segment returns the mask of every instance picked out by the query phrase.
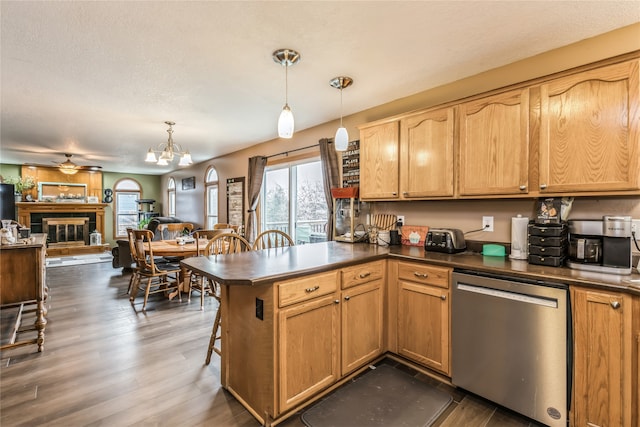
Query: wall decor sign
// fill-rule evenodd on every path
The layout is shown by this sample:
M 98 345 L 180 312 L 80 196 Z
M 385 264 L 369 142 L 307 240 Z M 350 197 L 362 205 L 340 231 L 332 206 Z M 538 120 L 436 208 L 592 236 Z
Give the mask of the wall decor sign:
M 243 228 L 245 207 L 244 202 L 244 191 L 245 177 L 241 177 L 237 178 L 233 178 L 227 179 L 227 222 L 232 225 L 238 225 L 241 229 Z
M 195 176 L 191 177 L 190 177 L 182 179 L 182 190 L 187 190 L 194 189 L 195 187 Z

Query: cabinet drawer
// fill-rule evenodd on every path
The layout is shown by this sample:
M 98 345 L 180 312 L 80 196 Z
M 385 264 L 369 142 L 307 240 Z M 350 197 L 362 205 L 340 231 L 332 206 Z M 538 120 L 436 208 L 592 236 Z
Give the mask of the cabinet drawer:
M 342 289 L 347 288 L 382 278 L 384 274 L 384 261 L 378 261 L 359 265 L 343 269 L 341 273 L 342 283 Z
M 427 284 L 444 288 L 449 288 L 450 269 L 442 267 L 438 267 L 413 263 L 398 262 L 398 278 L 414 282 Z
M 333 272 L 324 273 L 312 276 L 278 283 L 278 295 L 279 307 L 283 307 L 300 302 L 308 300 L 335 292 L 338 285 L 338 271 L 331 271 Z

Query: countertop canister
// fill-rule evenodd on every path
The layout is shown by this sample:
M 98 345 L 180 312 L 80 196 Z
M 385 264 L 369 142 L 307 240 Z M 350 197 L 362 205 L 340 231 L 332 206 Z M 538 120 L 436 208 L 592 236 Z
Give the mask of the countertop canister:
M 512 259 L 525 260 L 528 258 L 528 228 L 529 218 L 518 214 L 517 217 L 512 217 L 511 226 L 511 254 L 508 256 Z

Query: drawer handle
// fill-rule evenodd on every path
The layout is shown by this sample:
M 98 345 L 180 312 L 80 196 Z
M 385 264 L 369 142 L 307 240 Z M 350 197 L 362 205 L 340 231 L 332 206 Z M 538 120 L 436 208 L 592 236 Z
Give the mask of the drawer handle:
M 363 279 L 368 277 L 372 274 L 369 272 L 365 272 L 367 273 L 363 273 L 359 274 L 359 278 Z
M 440 298 L 441 300 L 445 301 L 447 297 L 445 296 L 447 295 L 441 295 Z
M 307 288 L 306 287 L 305 292 L 310 293 L 311 293 L 318 290 L 320 288 L 319 286 L 315 286 L 311 288 Z
M 420 278 L 426 278 L 424 279 L 428 278 L 428 274 L 426 273 L 424 273 L 414 272 L 414 276 Z
M 613 309 L 619 309 L 621 305 L 619 301 L 612 301 L 610 304 Z

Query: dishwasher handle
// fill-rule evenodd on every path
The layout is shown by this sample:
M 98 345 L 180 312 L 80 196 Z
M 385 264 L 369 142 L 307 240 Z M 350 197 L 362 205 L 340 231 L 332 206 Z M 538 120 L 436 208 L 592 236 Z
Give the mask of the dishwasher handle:
M 546 298 L 519 293 L 484 287 L 461 283 L 456 285 L 458 290 L 504 299 L 521 302 L 528 304 L 533 304 L 553 308 L 558 308 L 558 300 L 551 298 Z

